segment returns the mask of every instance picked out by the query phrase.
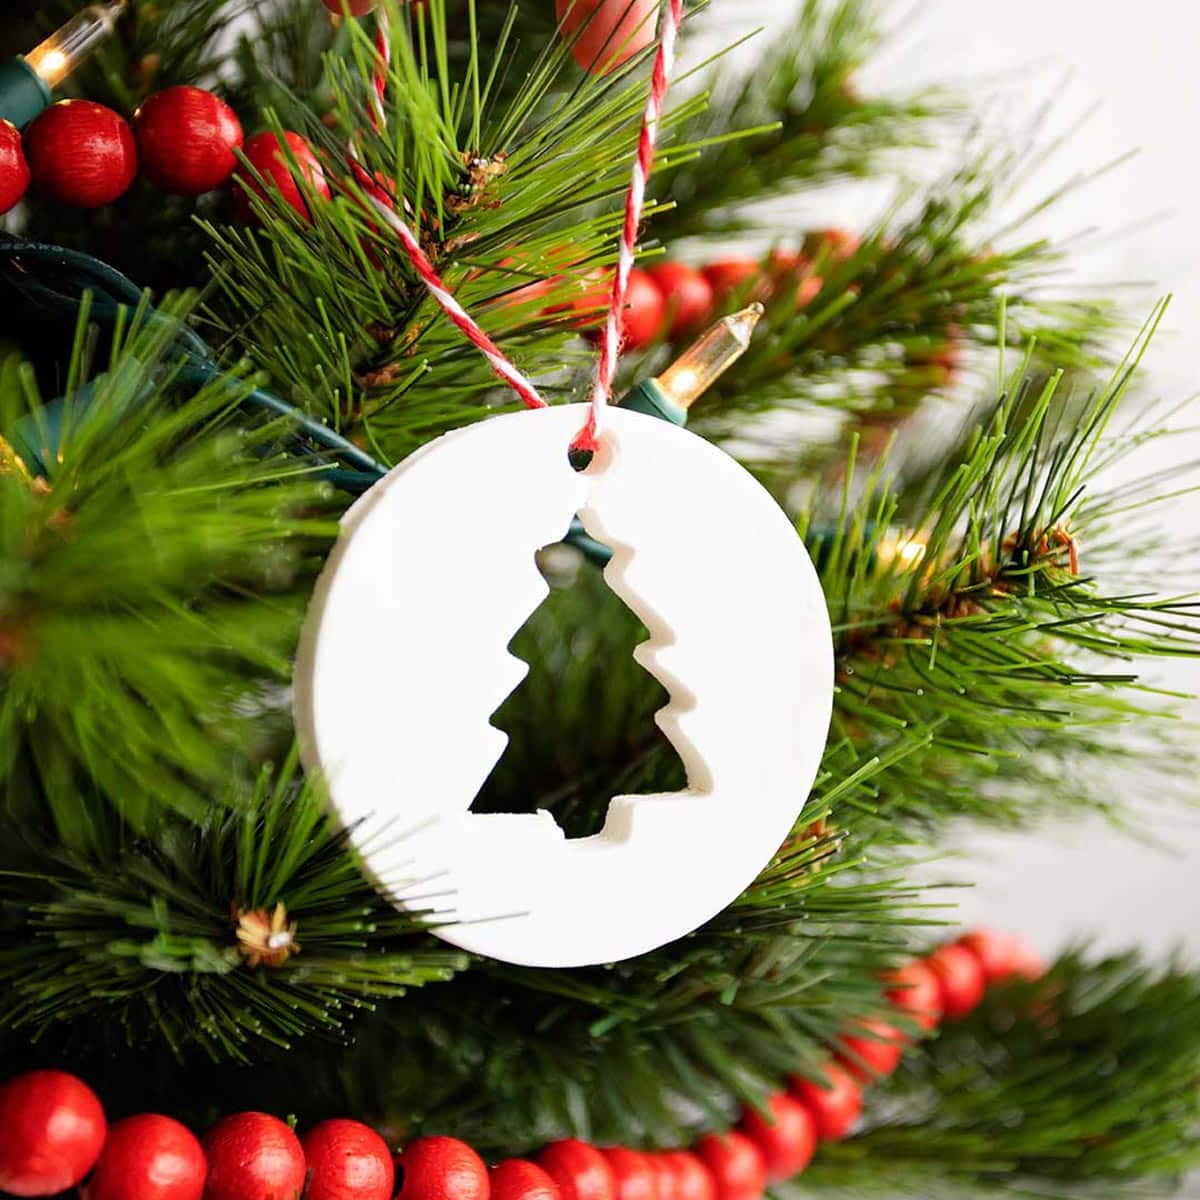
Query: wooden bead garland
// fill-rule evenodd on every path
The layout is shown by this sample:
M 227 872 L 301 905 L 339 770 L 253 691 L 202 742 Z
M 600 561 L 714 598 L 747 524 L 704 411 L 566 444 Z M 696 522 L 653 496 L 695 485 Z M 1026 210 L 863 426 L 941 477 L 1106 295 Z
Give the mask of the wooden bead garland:
M 0 1085 L 0 1188 L 19 1197 L 46 1197 L 79 1183 L 98 1161 L 83 1200 L 198 1200 L 201 1187 L 206 1200 L 289 1200 L 307 1183 L 309 1200 L 385 1200 L 392 1195 L 391 1159 L 382 1137 L 355 1120 L 330 1120 L 313 1127 L 300 1139 L 282 1122 L 264 1113 L 238 1113 L 220 1120 L 203 1139 L 203 1159 L 193 1134 L 168 1117 L 143 1113 L 108 1128 L 99 1101 L 83 1081 L 59 1071 L 33 1071 Z M 397 1200 L 760 1200 L 769 1178 L 780 1181 L 803 1170 L 817 1142 L 842 1139 L 852 1133 L 862 1108 L 862 1091 L 848 1069 L 831 1061 L 823 1069 L 824 1079 L 793 1076 L 787 1091 L 770 1097 L 765 1113 L 747 1109 L 737 1131 L 701 1138 L 693 1151 L 675 1150 L 651 1154 L 620 1147 L 600 1149 L 572 1138 L 547 1145 L 534 1163 L 511 1159 L 490 1171 L 470 1145 L 446 1135 L 417 1138 L 396 1157 Z M 1024 964 L 1023 977 L 1036 978 L 1037 956 L 1022 940 L 981 930 L 953 946 L 970 955 L 972 945 L 1006 948 L 1006 960 Z M 133 1193 L 126 1189 L 143 1175 L 149 1182 Z M 904 968 L 881 981 L 886 985 L 905 975 Z

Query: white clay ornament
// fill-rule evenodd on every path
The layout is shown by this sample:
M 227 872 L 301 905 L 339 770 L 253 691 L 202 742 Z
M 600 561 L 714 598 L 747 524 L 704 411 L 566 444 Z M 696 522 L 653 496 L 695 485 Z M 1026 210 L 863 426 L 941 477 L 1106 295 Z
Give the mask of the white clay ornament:
M 338 818 L 351 827 L 363 864 L 397 904 L 427 911 L 433 895 L 448 921 L 436 933 L 463 949 L 501 961 L 537 967 L 573 967 L 626 960 L 686 935 L 730 905 L 773 857 L 796 823 L 819 767 L 831 713 L 833 682 L 832 638 L 824 597 L 801 538 L 767 491 L 725 452 L 669 422 L 618 408 L 606 410 L 597 456 L 584 473 L 573 470 L 566 450 L 586 420 L 587 406 L 572 404 L 502 415 L 444 436 L 409 457 L 353 506 L 315 592 L 295 672 L 296 719 L 305 767 L 324 776 Z M 671 795 L 614 796 L 601 834 L 569 840 L 550 814 L 475 814 L 468 811 L 508 741 L 489 721 L 529 669 L 507 651 L 512 638 L 549 593 L 534 554 L 562 537 L 577 513 L 591 535 L 615 551 L 604 578 L 651 632 L 634 656 L 669 692 L 670 702 L 655 718 L 685 765 L 688 789 Z

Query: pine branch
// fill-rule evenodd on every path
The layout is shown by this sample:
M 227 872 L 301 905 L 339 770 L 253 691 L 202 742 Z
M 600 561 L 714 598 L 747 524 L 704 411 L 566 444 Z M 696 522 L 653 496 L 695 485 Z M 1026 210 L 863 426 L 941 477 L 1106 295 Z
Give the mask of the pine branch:
M 491 67 L 503 61 L 504 45 L 496 47 L 494 63 L 478 62 L 468 72 L 483 81 L 478 91 L 448 81 L 449 59 L 440 40 L 397 35 L 388 92 L 404 115 L 379 137 L 365 134 L 362 59 L 374 53 L 364 32 L 356 27 L 345 62 L 329 70 L 334 97 L 329 129 L 295 100 L 281 114 L 280 124 L 299 127 L 324 150 L 334 201 L 311 203 L 311 222 L 276 202 L 258 205 L 267 233 L 208 227 L 214 242 L 213 273 L 223 301 L 214 316 L 231 336 L 250 334 L 242 345 L 299 405 L 374 447 L 380 456 L 394 461 L 438 433 L 480 418 L 512 397 L 499 394 L 486 364 L 440 316 L 389 234 L 375 222 L 361 183 L 363 176 L 386 180 L 386 189 L 415 225 L 452 290 L 517 359 L 542 378 L 557 370 L 565 357 L 582 361 L 590 354 L 575 338 L 575 319 L 533 323 L 537 311 L 573 300 L 608 254 L 621 218 L 614 202 L 625 183 L 645 93 L 632 65 L 601 79 L 585 77 L 565 99 L 552 90 L 572 62 L 565 42 L 548 50 L 514 96 L 501 103 L 486 85 Z M 557 276 L 534 307 L 517 294 L 531 277 Z M 358 140 L 363 167 L 345 165 L 347 139 Z M 687 102 L 667 120 L 668 126 L 685 118 L 700 102 Z
M 916 1188 L 913 1194 L 1033 1197 L 1162 1196 L 1176 1194 L 1185 1172 L 1196 1166 L 1200 1116 L 1200 1056 L 1194 1034 L 1200 1011 L 1200 983 L 1180 965 L 1155 971 L 1131 955 L 1090 963 L 1076 952 L 1065 957 L 1041 984 L 1016 986 L 993 995 L 970 1022 L 948 1026 L 926 1054 L 913 1056 L 872 1115 L 872 1129 L 847 1143 L 825 1147 L 804 1188 L 795 1193 L 893 1194 L 896 1186 Z
M 1031 395 L 1023 364 L 991 418 L 977 429 L 962 459 L 949 459 L 922 495 L 894 496 L 880 464 L 821 541 L 822 577 L 834 619 L 839 675 L 834 731 L 860 747 L 890 743 L 905 726 L 936 727 L 928 747 L 900 760 L 885 785 L 889 815 L 926 821 L 961 812 L 1014 822 L 1044 811 L 1048 800 L 1121 812 L 1121 800 L 1071 777 L 1073 764 L 1135 756 L 1143 769 L 1154 770 L 1157 737 L 1172 742 L 1172 705 L 1141 690 L 1131 664 L 1141 657 L 1200 653 L 1196 604 L 1186 599 L 1106 589 L 1097 581 L 1122 563 L 1128 542 L 1110 543 L 1115 559 L 1091 542 L 1121 502 L 1088 492 L 1100 464 L 1139 445 L 1140 437 L 1111 437 L 1108 430 L 1160 314 L 1156 313 L 1126 362 L 1080 411 L 1063 404 L 1056 378 Z M 1135 754 L 1121 731 L 1135 717 L 1147 737 L 1145 751 Z
M 879 450 L 897 425 L 939 394 L 959 399 L 973 351 L 1002 345 L 1022 352 L 1032 339 L 1038 345 L 1038 361 L 1064 371 L 1096 369 L 1121 321 L 1114 307 L 1100 300 L 1048 301 L 1040 296 L 1041 284 L 1061 266 L 1056 249 L 1042 241 L 1027 241 L 1001 249 L 993 242 L 990 215 L 1023 169 L 1024 155 L 998 159 L 985 152 L 927 191 L 913 213 L 897 223 L 887 220 L 850 253 L 817 232 L 806 239 L 800 274 L 775 250 L 764 258 L 759 276 L 726 300 L 730 309 L 767 290 L 767 315 L 749 352 L 728 377 L 697 405 L 693 425 L 710 437 L 733 440 L 766 469 L 794 466 L 800 449 L 773 422 L 760 433 L 754 417 L 783 409 L 836 410 L 853 415 L 863 431 L 864 448 Z
M 756 135 L 717 145 L 699 158 L 670 172 L 670 194 L 677 206 L 655 223 L 655 233 L 667 241 L 704 234 L 725 234 L 755 226 L 757 220 L 747 205 L 823 183 L 839 176 L 864 176 L 877 169 L 883 152 L 928 144 L 935 123 L 955 116 L 958 105 L 951 97 L 933 91 L 895 99 L 865 97 L 859 92 L 854 74 L 880 46 L 878 6 L 869 0 L 837 0 L 832 4 L 806 0 L 793 23 L 740 79 L 723 70 L 712 82 L 712 100 L 702 121 L 687 132 L 698 142 L 722 139 L 734 131 L 759 130 Z
M 10 357 L 0 378 L 0 427 L 43 471 L 36 481 L 24 470 L 0 476 L 0 531 L 7 568 L 0 586 L 3 662 L 0 674 L 0 770 L 11 811 L 76 851 L 104 843 L 104 804 L 132 829 L 146 833 L 166 810 L 202 819 L 212 805 L 210 792 L 266 734 L 269 692 L 290 676 L 290 659 L 314 562 L 309 557 L 336 530 L 333 522 L 305 514 L 323 495 L 298 464 L 260 457 L 276 449 L 280 428 L 233 431 L 229 418 L 251 388 L 230 377 L 197 389 L 183 386 L 173 348 L 179 305 L 156 318 L 118 322 L 109 346 L 94 345 L 82 317 L 61 406 L 44 408 L 30 371 Z M 87 382 L 99 357 L 107 356 L 107 370 Z
M 129 1044 L 152 1042 L 180 1056 L 198 1051 L 234 1061 L 256 1061 L 268 1044 L 286 1049 L 305 1034 L 343 1035 L 355 1014 L 426 983 L 444 982 L 465 965 L 465 957 L 420 937 L 422 919 L 394 910 L 360 874 L 344 833 L 327 823 L 320 789 L 300 783 L 290 760 L 276 777 L 266 767 L 249 793 L 216 797 L 198 825 L 169 821 L 149 836 L 97 854 L 75 852 L 30 833 L 6 843 L 0 863 L 0 892 L 9 913 L 0 928 L 0 1027 L 13 1034 L 44 1032 L 53 1024 L 84 1022 L 94 1031 L 97 1023 Z M 277 943 L 269 941 L 270 919 L 278 905 Z

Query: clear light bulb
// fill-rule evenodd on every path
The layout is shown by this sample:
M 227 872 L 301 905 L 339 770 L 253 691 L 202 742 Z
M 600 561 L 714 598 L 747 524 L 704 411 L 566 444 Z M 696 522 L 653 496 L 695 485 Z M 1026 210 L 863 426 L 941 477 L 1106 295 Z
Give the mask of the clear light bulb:
M 118 18 L 125 7 L 125 0 L 117 0 L 112 3 L 94 5 L 81 11 L 25 57 L 25 61 L 47 86 L 53 88 L 76 69 L 94 50 L 112 35 Z
M 656 383 L 668 400 L 682 410 L 686 410 L 748 349 L 754 329 L 764 312 L 763 304 L 757 302 L 715 323 L 684 354 L 657 377 Z
M 876 547 L 876 558 L 881 567 L 900 572 L 913 571 L 923 563 L 928 550 L 928 542 L 926 536 L 917 530 L 913 532 L 889 533 L 880 538 Z

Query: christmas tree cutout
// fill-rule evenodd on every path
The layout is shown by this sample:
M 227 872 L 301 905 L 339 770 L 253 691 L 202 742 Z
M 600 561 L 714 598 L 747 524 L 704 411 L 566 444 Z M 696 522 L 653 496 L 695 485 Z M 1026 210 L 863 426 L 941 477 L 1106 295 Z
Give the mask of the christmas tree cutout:
M 609 572 L 620 572 L 620 555 L 604 570 L 573 547 L 558 543 L 539 551 L 538 562 L 550 592 L 509 642 L 509 652 L 528 667 L 528 673 L 495 712 L 490 723 L 508 737 L 506 748 L 470 809 L 475 814 L 550 812 L 568 837 L 585 837 L 601 832 L 612 796 L 673 792 L 687 787 L 683 760 L 654 717 L 679 701 L 633 652 L 640 646 L 648 648 L 655 638 L 634 607 L 621 598 L 605 578 Z M 555 728 L 559 736 L 547 740 L 545 728 Z M 575 720 L 563 725 L 564 710 Z

